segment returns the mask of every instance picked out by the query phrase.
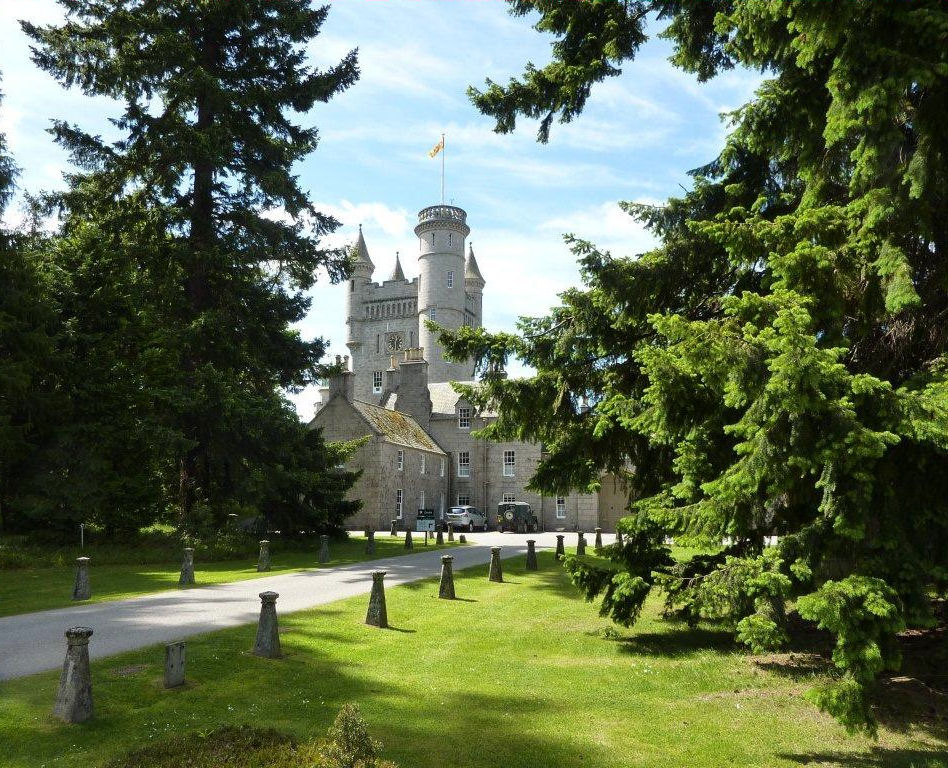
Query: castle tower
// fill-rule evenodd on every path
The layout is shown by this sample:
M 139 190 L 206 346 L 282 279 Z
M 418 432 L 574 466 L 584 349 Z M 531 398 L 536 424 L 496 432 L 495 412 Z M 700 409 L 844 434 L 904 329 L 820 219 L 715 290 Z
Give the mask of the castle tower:
M 363 335 L 361 327 L 363 302 L 375 268 L 370 258 L 360 224 L 358 238 L 356 243 L 353 247 L 353 264 L 346 297 L 346 344 L 349 349 L 354 365 L 362 359 L 362 339 Z
M 483 292 L 486 282 L 480 272 L 473 250 L 472 243 L 468 248 L 468 254 L 465 263 L 465 287 L 467 295 L 468 309 L 473 317 L 472 327 L 482 327 L 483 321 L 482 306 Z
M 420 242 L 418 301 L 419 343 L 429 364 L 429 382 L 441 382 L 455 380 L 471 380 L 474 366 L 469 363 L 453 363 L 445 360 L 436 333 L 429 331 L 425 321 L 429 319 L 446 328 L 459 328 L 465 323 L 466 291 L 464 244 L 470 230 L 466 223 L 466 212 L 458 207 L 435 204 L 419 211 L 419 222 L 414 231 Z

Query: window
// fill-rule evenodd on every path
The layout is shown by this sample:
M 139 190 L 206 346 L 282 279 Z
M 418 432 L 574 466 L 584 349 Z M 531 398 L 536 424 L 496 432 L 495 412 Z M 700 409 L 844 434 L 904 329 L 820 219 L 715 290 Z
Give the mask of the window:
M 502 499 L 502 503 L 511 503 L 516 501 L 515 494 L 511 493 L 504 493 Z
M 566 502 L 565 497 L 561 496 L 556 496 L 556 519 L 564 519 L 566 516 Z
M 421 457 L 420 470 L 420 474 L 425 474 L 426 472 L 426 455 L 422 453 Z
M 457 502 L 458 506 L 464 506 L 470 504 L 470 498 L 469 494 L 458 494 L 457 498 Z
M 513 477 L 515 473 L 515 450 L 505 450 L 503 454 L 503 476 L 508 477 Z
M 376 351 L 377 354 L 380 353 L 381 347 L 381 334 L 377 334 Z
M 355 284 L 354 280 L 351 280 L 350 283 L 350 292 L 354 292 L 355 288 Z
M 468 451 L 458 452 L 458 477 L 470 477 L 470 454 Z
M 398 450 L 397 455 L 397 468 L 400 472 L 404 470 L 404 450 Z
M 396 517 L 400 520 L 403 516 L 403 489 L 396 489 Z
M 437 315 L 436 308 L 433 307 L 429 309 L 429 319 L 433 322 L 437 320 Z
M 413 349 L 415 345 L 414 338 L 414 331 L 410 331 L 409 334 L 409 346 Z
M 443 517 L 445 508 L 445 496 L 443 492 L 441 492 L 439 502 L 439 509 L 440 517 L 444 518 Z
M 452 288 L 454 287 L 454 271 L 450 269 L 447 273 L 447 287 Z
M 445 476 L 445 465 L 446 463 L 444 458 L 442 457 L 440 461 L 440 476 L 443 477 Z
M 373 392 L 377 394 L 382 392 L 382 371 L 373 371 Z
M 425 492 L 426 491 L 422 490 L 419 495 L 419 509 L 425 509 Z
M 471 426 L 471 408 L 467 407 L 462 407 L 458 409 L 458 425 L 459 429 L 469 429 Z

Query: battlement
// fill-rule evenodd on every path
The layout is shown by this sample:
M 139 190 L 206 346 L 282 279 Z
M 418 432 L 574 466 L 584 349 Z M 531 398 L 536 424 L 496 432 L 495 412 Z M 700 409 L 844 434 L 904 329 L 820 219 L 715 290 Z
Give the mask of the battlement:
M 418 215 L 419 224 L 431 220 L 442 220 L 455 221 L 466 225 L 466 212 L 461 208 L 442 204 L 440 205 L 429 206 L 421 210 Z

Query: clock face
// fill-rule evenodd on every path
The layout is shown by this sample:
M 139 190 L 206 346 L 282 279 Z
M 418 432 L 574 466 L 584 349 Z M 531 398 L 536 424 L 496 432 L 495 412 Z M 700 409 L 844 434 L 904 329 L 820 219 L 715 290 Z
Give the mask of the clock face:
M 402 338 L 401 334 L 391 334 L 388 339 L 388 348 L 392 351 L 396 351 L 401 349 L 402 345 Z

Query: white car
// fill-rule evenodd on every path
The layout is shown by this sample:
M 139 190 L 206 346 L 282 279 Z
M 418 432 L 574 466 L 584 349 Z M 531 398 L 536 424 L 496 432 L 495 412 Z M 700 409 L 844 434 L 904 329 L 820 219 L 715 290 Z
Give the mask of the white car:
M 476 507 L 464 505 L 462 506 L 452 506 L 445 516 L 445 522 L 451 524 L 454 529 L 466 529 L 473 532 L 477 527 L 486 532 L 488 523 L 486 515 L 480 512 Z

